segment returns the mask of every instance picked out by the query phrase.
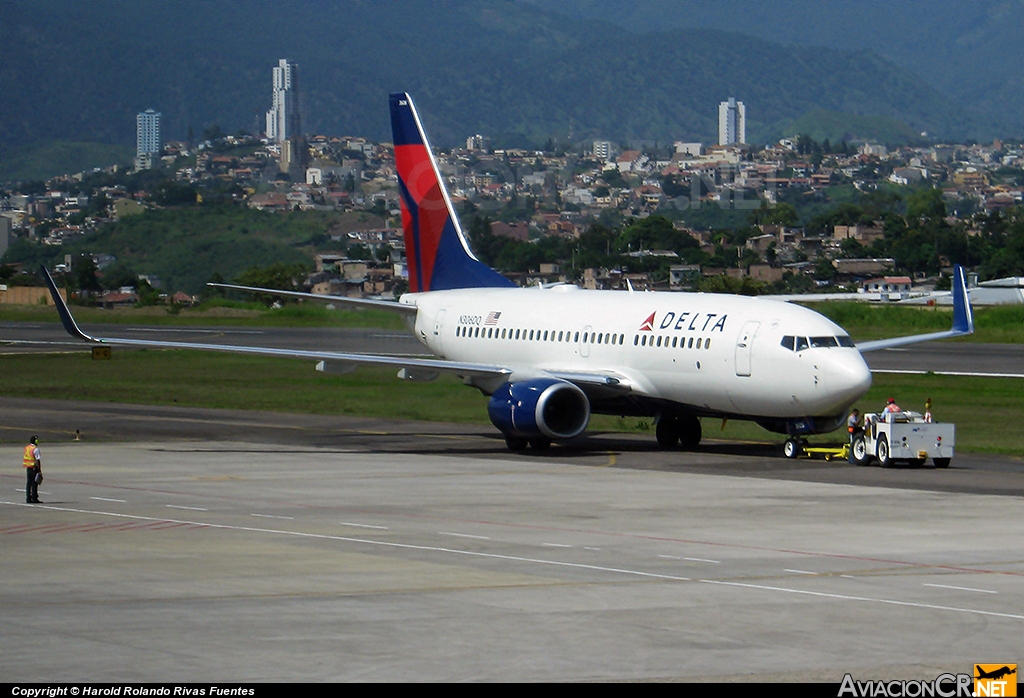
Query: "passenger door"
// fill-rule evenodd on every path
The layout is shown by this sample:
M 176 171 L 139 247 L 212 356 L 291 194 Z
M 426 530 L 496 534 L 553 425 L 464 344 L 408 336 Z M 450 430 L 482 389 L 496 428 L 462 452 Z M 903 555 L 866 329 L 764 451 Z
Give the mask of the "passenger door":
M 735 372 L 737 376 L 751 376 L 751 353 L 753 341 L 760 323 L 757 321 L 748 321 L 742 328 L 738 338 L 735 353 Z

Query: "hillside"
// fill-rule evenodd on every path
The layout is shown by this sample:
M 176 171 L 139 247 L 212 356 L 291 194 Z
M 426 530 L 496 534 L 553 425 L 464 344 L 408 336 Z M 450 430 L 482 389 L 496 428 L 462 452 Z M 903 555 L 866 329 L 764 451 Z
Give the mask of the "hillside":
M 33 144 L 14 149 L 0 156 L 0 182 L 15 180 L 45 180 L 61 174 L 78 172 L 104 166 L 130 164 L 135 154 L 135 150 L 126 145 L 55 140 Z
M 703 29 L 680 29 L 639 35 L 605 21 L 572 19 L 527 4 L 497 0 L 458 0 L 427 4 L 403 0 L 382 4 L 340 0 L 279 2 L 100 0 L 96 2 L 0 0 L 0 91 L 0 149 L 53 139 L 132 144 L 135 113 L 150 106 L 164 113 L 164 138 L 181 138 L 215 123 L 227 130 L 261 130 L 270 99 L 270 69 L 282 56 L 299 63 L 306 131 L 389 139 L 386 94 L 403 89 L 415 95 L 437 145 L 451 145 L 471 133 L 484 133 L 505 144 L 541 143 L 552 137 L 670 140 L 678 138 L 715 139 L 716 103 L 733 94 L 747 103 L 751 139 L 775 137 L 785 125 L 814 110 L 883 116 L 954 139 L 979 128 L 976 120 L 913 74 L 871 52 L 784 46 L 744 35 Z
M 679 28 L 728 30 L 788 45 L 810 45 L 849 50 L 869 50 L 919 76 L 963 108 L 977 113 L 974 136 L 1024 134 L 1024 4 L 1018 0 L 973 0 L 969 2 L 936 2 L 932 0 L 787 0 L 639 0 L 627 3 L 611 0 L 529 0 L 573 18 L 607 21 L 634 32 L 647 33 Z

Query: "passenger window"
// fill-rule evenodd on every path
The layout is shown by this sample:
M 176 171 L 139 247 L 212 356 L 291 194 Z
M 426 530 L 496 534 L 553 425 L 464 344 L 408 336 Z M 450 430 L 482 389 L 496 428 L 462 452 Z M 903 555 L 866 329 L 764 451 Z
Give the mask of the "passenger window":
M 639 342 L 639 335 L 635 335 L 634 338 L 634 346 L 638 346 Z
M 563 339 L 563 331 L 559 331 L 558 335 L 558 339 L 557 341 L 561 342 Z
M 800 351 L 804 350 L 808 348 L 808 343 L 806 337 L 796 337 L 796 346 L 795 351 Z
M 575 332 L 573 342 L 578 342 L 579 340 L 579 332 Z
M 705 349 L 706 350 L 710 348 L 711 340 L 709 337 L 708 339 L 706 339 L 704 347 Z
M 624 334 L 620 334 L 619 337 L 619 344 L 622 344 L 624 340 Z
M 701 348 L 702 338 L 699 338 L 697 339 L 696 348 L 699 349 Z
M 641 340 L 641 344 L 642 346 L 646 346 L 647 341 L 647 337 L 648 336 L 644 335 Z
M 688 348 L 693 348 L 693 337 L 690 337 L 689 340 L 688 344 Z

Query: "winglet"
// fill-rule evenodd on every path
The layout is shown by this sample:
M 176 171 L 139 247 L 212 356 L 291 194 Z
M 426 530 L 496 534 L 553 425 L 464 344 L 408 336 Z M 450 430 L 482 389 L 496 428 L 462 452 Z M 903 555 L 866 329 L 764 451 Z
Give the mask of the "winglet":
M 951 329 L 947 331 L 862 342 L 856 343 L 856 348 L 863 353 L 919 343 L 968 335 L 974 332 L 973 314 L 967 291 L 963 267 L 957 265 L 954 270 L 954 276 L 952 288 L 953 310 L 953 321 Z
M 100 341 L 84 333 L 78 326 L 71 314 L 64 300 L 61 296 L 51 275 L 44 265 L 41 265 L 40 269 L 45 279 L 65 330 L 72 336 L 90 342 L 98 342 Z
M 967 290 L 963 266 L 955 265 L 952 291 L 953 305 L 953 318 L 952 331 L 968 334 L 973 333 L 974 327 L 973 314 Z

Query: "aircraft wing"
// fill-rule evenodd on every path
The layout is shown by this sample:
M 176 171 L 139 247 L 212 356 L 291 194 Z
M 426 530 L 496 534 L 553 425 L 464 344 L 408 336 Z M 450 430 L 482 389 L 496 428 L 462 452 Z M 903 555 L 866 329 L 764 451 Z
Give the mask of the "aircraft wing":
M 213 287 L 303 299 L 309 299 L 359 307 L 370 307 L 410 315 L 416 315 L 417 309 L 415 305 L 383 300 L 356 298 L 341 296 L 316 294 L 300 292 L 230 284 L 208 283 L 207 285 Z
M 957 264 L 954 271 L 953 287 L 952 291 L 953 299 L 953 321 L 951 329 L 947 331 L 856 343 L 856 346 L 862 353 L 912 344 L 972 334 L 974 330 L 973 314 L 967 292 L 965 276 L 963 268 Z
M 339 368 L 343 373 L 347 366 L 368 365 L 393 367 L 406 370 L 410 376 L 442 371 L 466 376 L 487 377 L 498 377 L 512 374 L 509 367 L 425 358 L 400 357 L 325 351 L 316 351 L 184 342 L 91 337 L 80 329 L 60 295 L 48 270 L 41 268 L 64 327 L 71 336 L 89 343 L 112 346 L 219 351 L 254 355 L 309 359 L 325 362 L 319 369 L 329 372 Z

